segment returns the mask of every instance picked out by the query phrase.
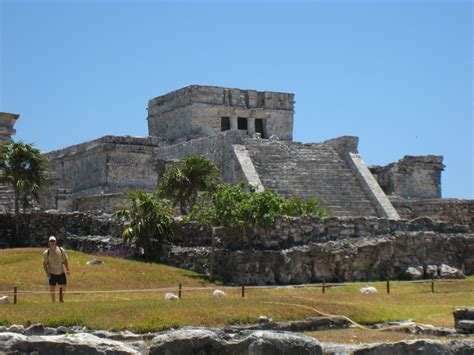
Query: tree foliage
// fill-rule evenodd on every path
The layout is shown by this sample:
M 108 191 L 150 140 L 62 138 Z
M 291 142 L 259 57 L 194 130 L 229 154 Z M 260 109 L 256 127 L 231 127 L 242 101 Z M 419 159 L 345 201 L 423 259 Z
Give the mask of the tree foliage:
M 26 144 L 22 142 L 13 142 L 5 146 L 0 146 L 0 183 L 12 186 L 15 193 L 15 212 L 18 213 L 20 206 L 25 210 L 29 205 L 29 197 L 37 199 L 41 187 L 45 184 L 47 180 L 45 175 L 47 166 L 47 159 L 31 144 Z
M 139 188 L 128 192 L 128 197 L 130 201 L 130 206 L 122 208 L 112 215 L 123 224 L 122 235 L 125 241 L 130 242 L 138 248 L 143 248 L 144 256 L 148 258 L 159 254 L 161 244 L 165 241 L 170 241 L 174 235 L 170 224 L 174 221 L 174 211 L 170 206 L 170 201 L 165 199 L 160 199 L 153 193 L 146 193 Z
M 173 206 L 180 205 L 180 210 L 183 215 L 188 213 L 192 208 L 196 202 L 199 191 L 208 191 L 214 187 L 219 180 L 220 174 L 218 166 L 204 157 L 197 155 L 192 155 L 183 159 L 181 163 L 168 169 L 163 176 L 158 187 L 158 193 L 162 196 L 169 199 L 173 202 Z
M 298 197 L 294 197 L 289 199 L 281 196 L 269 190 L 260 193 L 252 186 L 241 183 L 236 185 L 222 184 L 217 185 L 214 191 L 201 194 L 188 219 L 199 221 L 214 226 L 235 226 L 243 228 L 248 225 L 268 228 L 274 223 L 275 217 L 282 215 L 297 216 L 305 216 L 311 214 L 321 217 L 327 216 L 328 212 L 319 206 L 319 201 L 315 198 L 311 198 L 305 201 Z
M 47 160 L 32 144 L 28 144 L 21 142 L 13 142 L 5 146 L 0 145 L 0 184 L 9 185 L 13 188 L 14 192 L 15 225 L 17 239 L 20 235 L 20 223 L 19 219 L 20 209 L 20 205 L 25 210 L 30 206 L 30 198 L 37 199 L 40 190 L 47 182 L 46 176 Z

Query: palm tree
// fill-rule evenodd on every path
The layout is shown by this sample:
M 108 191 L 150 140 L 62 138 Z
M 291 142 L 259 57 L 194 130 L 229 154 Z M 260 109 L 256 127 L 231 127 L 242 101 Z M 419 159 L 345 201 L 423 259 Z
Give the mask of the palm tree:
M 169 241 L 173 235 L 171 224 L 174 220 L 173 215 L 173 209 L 169 207 L 170 201 L 157 198 L 155 194 L 149 194 L 138 188 L 127 193 L 130 200 L 130 207 L 124 207 L 115 213 L 113 217 L 123 223 L 122 235 L 125 240 L 132 243 L 139 248 L 143 248 L 145 258 L 155 256 L 160 244 L 164 241 Z
M 38 194 L 41 188 L 47 181 L 46 177 L 47 159 L 31 144 L 26 144 L 22 142 L 13 142 L 5 146 L 0 146 L 0 183 L 12 186 L 14 191 L 14 202 L 16 231 L 17 239 L 19 236 L 19 224 L 20 202 L 24 212 L 29 205 L 30 198 L 38 199 Z
M 211 189 L 216 185 L 220 178 L 220 172 L 218 166 L 204 157 L 197 155 L 192 155 L 183 159 L 181 163 L 168 169 L 163 176 L 158 187 L 158 194 L 169 199 L 173 202 L 173 207 L 179 204 L 181 213 L 184 215 L 190 211 L 196 202 L 199 191 L 207 191 Z

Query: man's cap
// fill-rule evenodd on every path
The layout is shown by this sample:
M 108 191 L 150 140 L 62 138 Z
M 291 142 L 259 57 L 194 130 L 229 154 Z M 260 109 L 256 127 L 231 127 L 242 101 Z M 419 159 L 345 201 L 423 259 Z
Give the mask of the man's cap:
M 52 241 L 56 241 L 56 238 L 54 236 L 50 236 L 48 241 L 51 242 Z

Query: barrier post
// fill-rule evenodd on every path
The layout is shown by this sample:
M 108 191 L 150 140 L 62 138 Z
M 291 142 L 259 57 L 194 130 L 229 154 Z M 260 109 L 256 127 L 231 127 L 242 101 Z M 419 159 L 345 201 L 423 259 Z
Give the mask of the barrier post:
M 325 280 L 323 278 L 322 287 L 322 293 L 325 294 L 325 288 L 326 288 L 325 284 Z
M 14 290 L 13 303 L 16 304 L 17 304 L 17 288 L 15 285 Z
M 386 290 L 387 294 L 390 294 L 390 281 L 388 278 L 386 281 Z
M 183 284 L 179 283 L 178 295 L 179 299 L 181 299 L 182 293 L 182 285 Z
M 241 286 L 241 297 L 244 298 L 245 296 L 245 286 L 243 283 Z
M 431 293 L 435 293 L 434 284 L 434 280 L 432 277 L 431 284 Z

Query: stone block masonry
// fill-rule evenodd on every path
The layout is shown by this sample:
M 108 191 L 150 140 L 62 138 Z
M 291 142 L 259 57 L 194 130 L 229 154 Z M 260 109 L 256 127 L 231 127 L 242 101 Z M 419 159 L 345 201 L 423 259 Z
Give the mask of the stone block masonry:
M 5 144 L 7 144 L 11 142 L 11 136 L 15 134 L 16 130 L 13 128 L 16 121 L 20 116 L 21 115 L 10 113 L 0 112 L 0 145 Z
M 176 144 L 161 147 L 154 149 L 154 155 L 157 160 L 169 161 L 174 160 L 180 160 L 187 156 L 194 154 L 199 154 L 213 161 L 219 165 L 221 172 L 223 182 L 234 183 L 241 181 L 246 181 L 245 176 L 235 154 L 233 147 L 234 144 L 243 144 L 245 137 L 245 132 L 236 130 L 234 131 L 229 131 Z
M 370 171 L 374 174 L 385 193 L 390 196 L 392 195 L 408 199 L 432 199 L 441 197 L 441 173 L 444 169 L 443 160 L 443 156 L 428 155 L 430 156 L 406 156 L 395 163 L 392 163 L 386 166 L 372 166 Z
M 263 230 L 248 228 L 244 235 L 239 229 L 225 228 L 216 231 L 215 268 L 215 275 L 227 282 L 239 284 L 295 284 L 326 281 L 335 281 L 378 280 L 406 278 L 406 270 L 410 267 L 421 267 L 426 269 L 430 266 L 440 267 L 444 264 L 463 270 L 467 274 L 474 274 L 474 235 L 468 226 L 451 224 L 422 218 L 410 221 L 373 218 L 329 218 L 319 219 L 310 217 L 300 218 L 283 217 L 278 219 L 270 230 Z M 189 268 L 202 273 L 208 272 L 211 255 L 211 238 L 205 238 L 201 232 L 199 239 L 180 236 L 177 240 L 177 245 L 170 247 L 165 262 L 175 266 Z M 186 240 L 192 241 L 192 246 L 187 246 Z M 196 240 L 202 244 L 197 246 Z
M 361 184 L 358 180 L 354 169 L 348 165 L 336 150 L 330 144 L 303 144 L 295 142 L 287 142 L 259 139 L 246 139 L 245 145 L 263 186 L 286 197 L 298 196 L 304 199 L 311 197 L 316 197 L 322 200 L 323 206 L 337 216 L 379 216 L 374 203 L 363 189 Z
M 408 200 L 395 197 L 391 197 L 390 199 L 393 205 L 404 219 L 412 219 L 425 216 L 438 220 L 452 223 L 468 225 L 474 232 L 474 200 L 450 199 L 422 199 Z
M 277 136 L 283 140 L 292 140 L 294 105 L 294 95 L 290 93 L 270 92 L 260 92 L 253 90 L 247 90 L 208 86 L 192 85 L 150 100 L 148 104 L 148 119 L 149 135 L 156 136 L 168 141 L 186 140 L 215 134 L 225 130 L 243 130 L 252 137 L 255 132 L 264 137 Z
M 216 230 L 215 267 L 216 275 L 229 283 L 262 284 L 296 284 L 310 282 L 394 279 L 406 277 L 405 271 L 410 267 L 429 269 L 433 266 L 449 265 L 462 270 L 468 275 L 474 273 L 474 235 L 468 226 L 435 221 L 427 217 L 410 221 L 373 218 L 296 218 L 282 217 L 268 230 L 248 228 L 244 236 L 239 229 L 225 228 Z M 25 246 L 46 246 L 48 235 L 55 234 L 63 245 L 90 253 L 116 250 L 122 248 L 119 225 L 108 216 L 79 213 L 31 213 L 22 217 L 23 237 L 19 240 L 14 238 L 14 219 L 12 214 L 0 214 L 0 248 L 15 246 L 19 241 Z M 210 262 L 212 229 L 195 223 L 184 224 L 179 222 L 175 226 L 176 238 L 173 245 L 164 246 L 161 261 L 176 266 L 206 273 Z
M 155 137 L 140 138 L 134 137 L 124 137 L 106 136 L 95 140 L 60 150 L 51 152 L 46 155 L 50 162 L 50 168 L 61 181 L 61 187 L 69 190 L 74 198 L 78 197 L 123 192 L 129 189 L 139 187 L 148 191 L 155 189 L 160 171 L 160 162 L 154 159 L 154 149 L 160 144 L 160 140 Z

